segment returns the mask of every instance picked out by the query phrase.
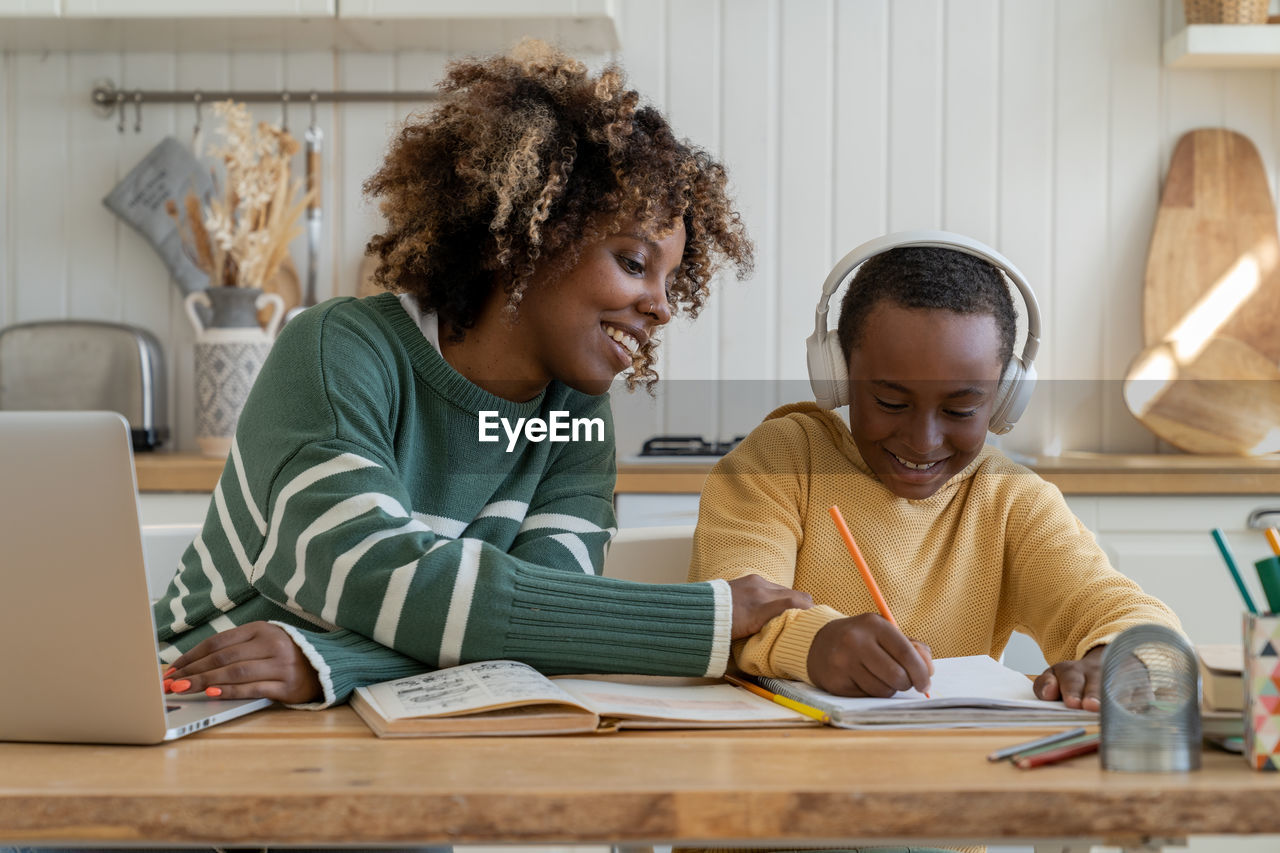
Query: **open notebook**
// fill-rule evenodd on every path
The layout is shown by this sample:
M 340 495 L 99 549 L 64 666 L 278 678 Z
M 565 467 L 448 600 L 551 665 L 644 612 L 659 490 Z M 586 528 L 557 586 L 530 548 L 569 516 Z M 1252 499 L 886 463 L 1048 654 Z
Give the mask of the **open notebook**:
M 623 728 L 746 728 L 819 725 L 816 721 L 738 687 L 708 679 L 649 676 L 603 675 L 548 678 L 523 662 L 498 660 L 471 663 L 357 688 L 350 705 L 377 735 L 411 737 L 477 735 L 524 735 L 614 731 Z
M 985 655 L 937 659 L 928 698 L 914 690 L 900 692 L 889 698 L 851 698 L 835 696 L 803 682 L 771 678 L 758 678 L 759 683 L 771 691 L 828 712 L 832 725 L 844 728 L 895 729 L 1036 726 L 1098 722 L 1098 713 L 1068 708 L 1060 702 L 1041 700 L 1035 697 L 1030 679 Z

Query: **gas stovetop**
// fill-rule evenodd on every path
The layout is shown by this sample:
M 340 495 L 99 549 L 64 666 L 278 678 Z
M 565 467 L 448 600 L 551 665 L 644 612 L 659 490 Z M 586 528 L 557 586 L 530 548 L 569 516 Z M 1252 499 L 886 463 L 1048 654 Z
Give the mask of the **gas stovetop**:
M 668 457 L 676 457 L 687 458 L 692 457 L 713 458 L 725 455 L 742 440 L 742 435 L 728 441 L 708 441 L 699 436 L 656 436 L 645 441 L 637 458 L 652 460 Z

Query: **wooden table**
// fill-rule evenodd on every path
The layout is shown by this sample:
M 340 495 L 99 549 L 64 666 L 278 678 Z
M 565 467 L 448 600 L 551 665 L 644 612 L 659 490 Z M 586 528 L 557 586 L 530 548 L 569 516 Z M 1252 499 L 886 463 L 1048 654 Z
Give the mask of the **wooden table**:
M 779 843 L 793 846 L 893 839 L 1009 840 L 1091 838 L 1134 847 L 1150 839 L 1199 834 L 1280 833 L 1280 775 L 1250 771 L 1239 756 L 1207 751 L 1202 771 L 1184 774 L 1105 773 L 1095 757 L 1028 771 L 985 761 L 988 751 L 1033 736 L 1025 731 L 870 735 L 829 729 L 784 731 L 641 733 L 570 737 L 378 740 L 344 707 L 316 713 L 274 709 L 165 745 L 144 747 L 0 743 L 0 844 L 108 843 L 189 845 L 475 843 Z

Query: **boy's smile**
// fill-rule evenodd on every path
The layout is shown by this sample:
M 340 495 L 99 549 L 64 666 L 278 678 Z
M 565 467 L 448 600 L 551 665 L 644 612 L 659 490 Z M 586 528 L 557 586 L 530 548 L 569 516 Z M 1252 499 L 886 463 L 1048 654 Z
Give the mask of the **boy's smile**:
M 977 457 L 983 447 L 1000 374 L 1000 334 L 994 317 L 988 314 L 962 314 L 942 309 L 908 308 L 883 300 L 867 315 L 859 343 L 849 352 L 850 430 L 860 453 L 877 478 L 897 496 L 915 500 L 928 498 Z

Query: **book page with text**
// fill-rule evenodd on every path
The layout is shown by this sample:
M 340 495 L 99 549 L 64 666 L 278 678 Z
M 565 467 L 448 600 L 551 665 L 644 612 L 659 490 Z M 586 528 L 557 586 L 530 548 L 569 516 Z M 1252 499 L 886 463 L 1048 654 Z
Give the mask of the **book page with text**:
M 422 716 L 449 716 L 505 707 L 543 703 L 578 705 L 576 701 L 549 679 L 528 665 L 512 661 L 485 661 L 459 666 L 376 684 L 365 688 L 385 717 L 390 720 Z
M 559 677 L 554 682 L 600 716 L 637 719 L 674 720 L 689 722 L 760 722 L 784 720 L 802 722 L 808 719 L 803 715 L 729 684 L 722 683 L 699 685 L 675 686 L 668 684 L 646 684 L 614 680 L 579 679 Z

